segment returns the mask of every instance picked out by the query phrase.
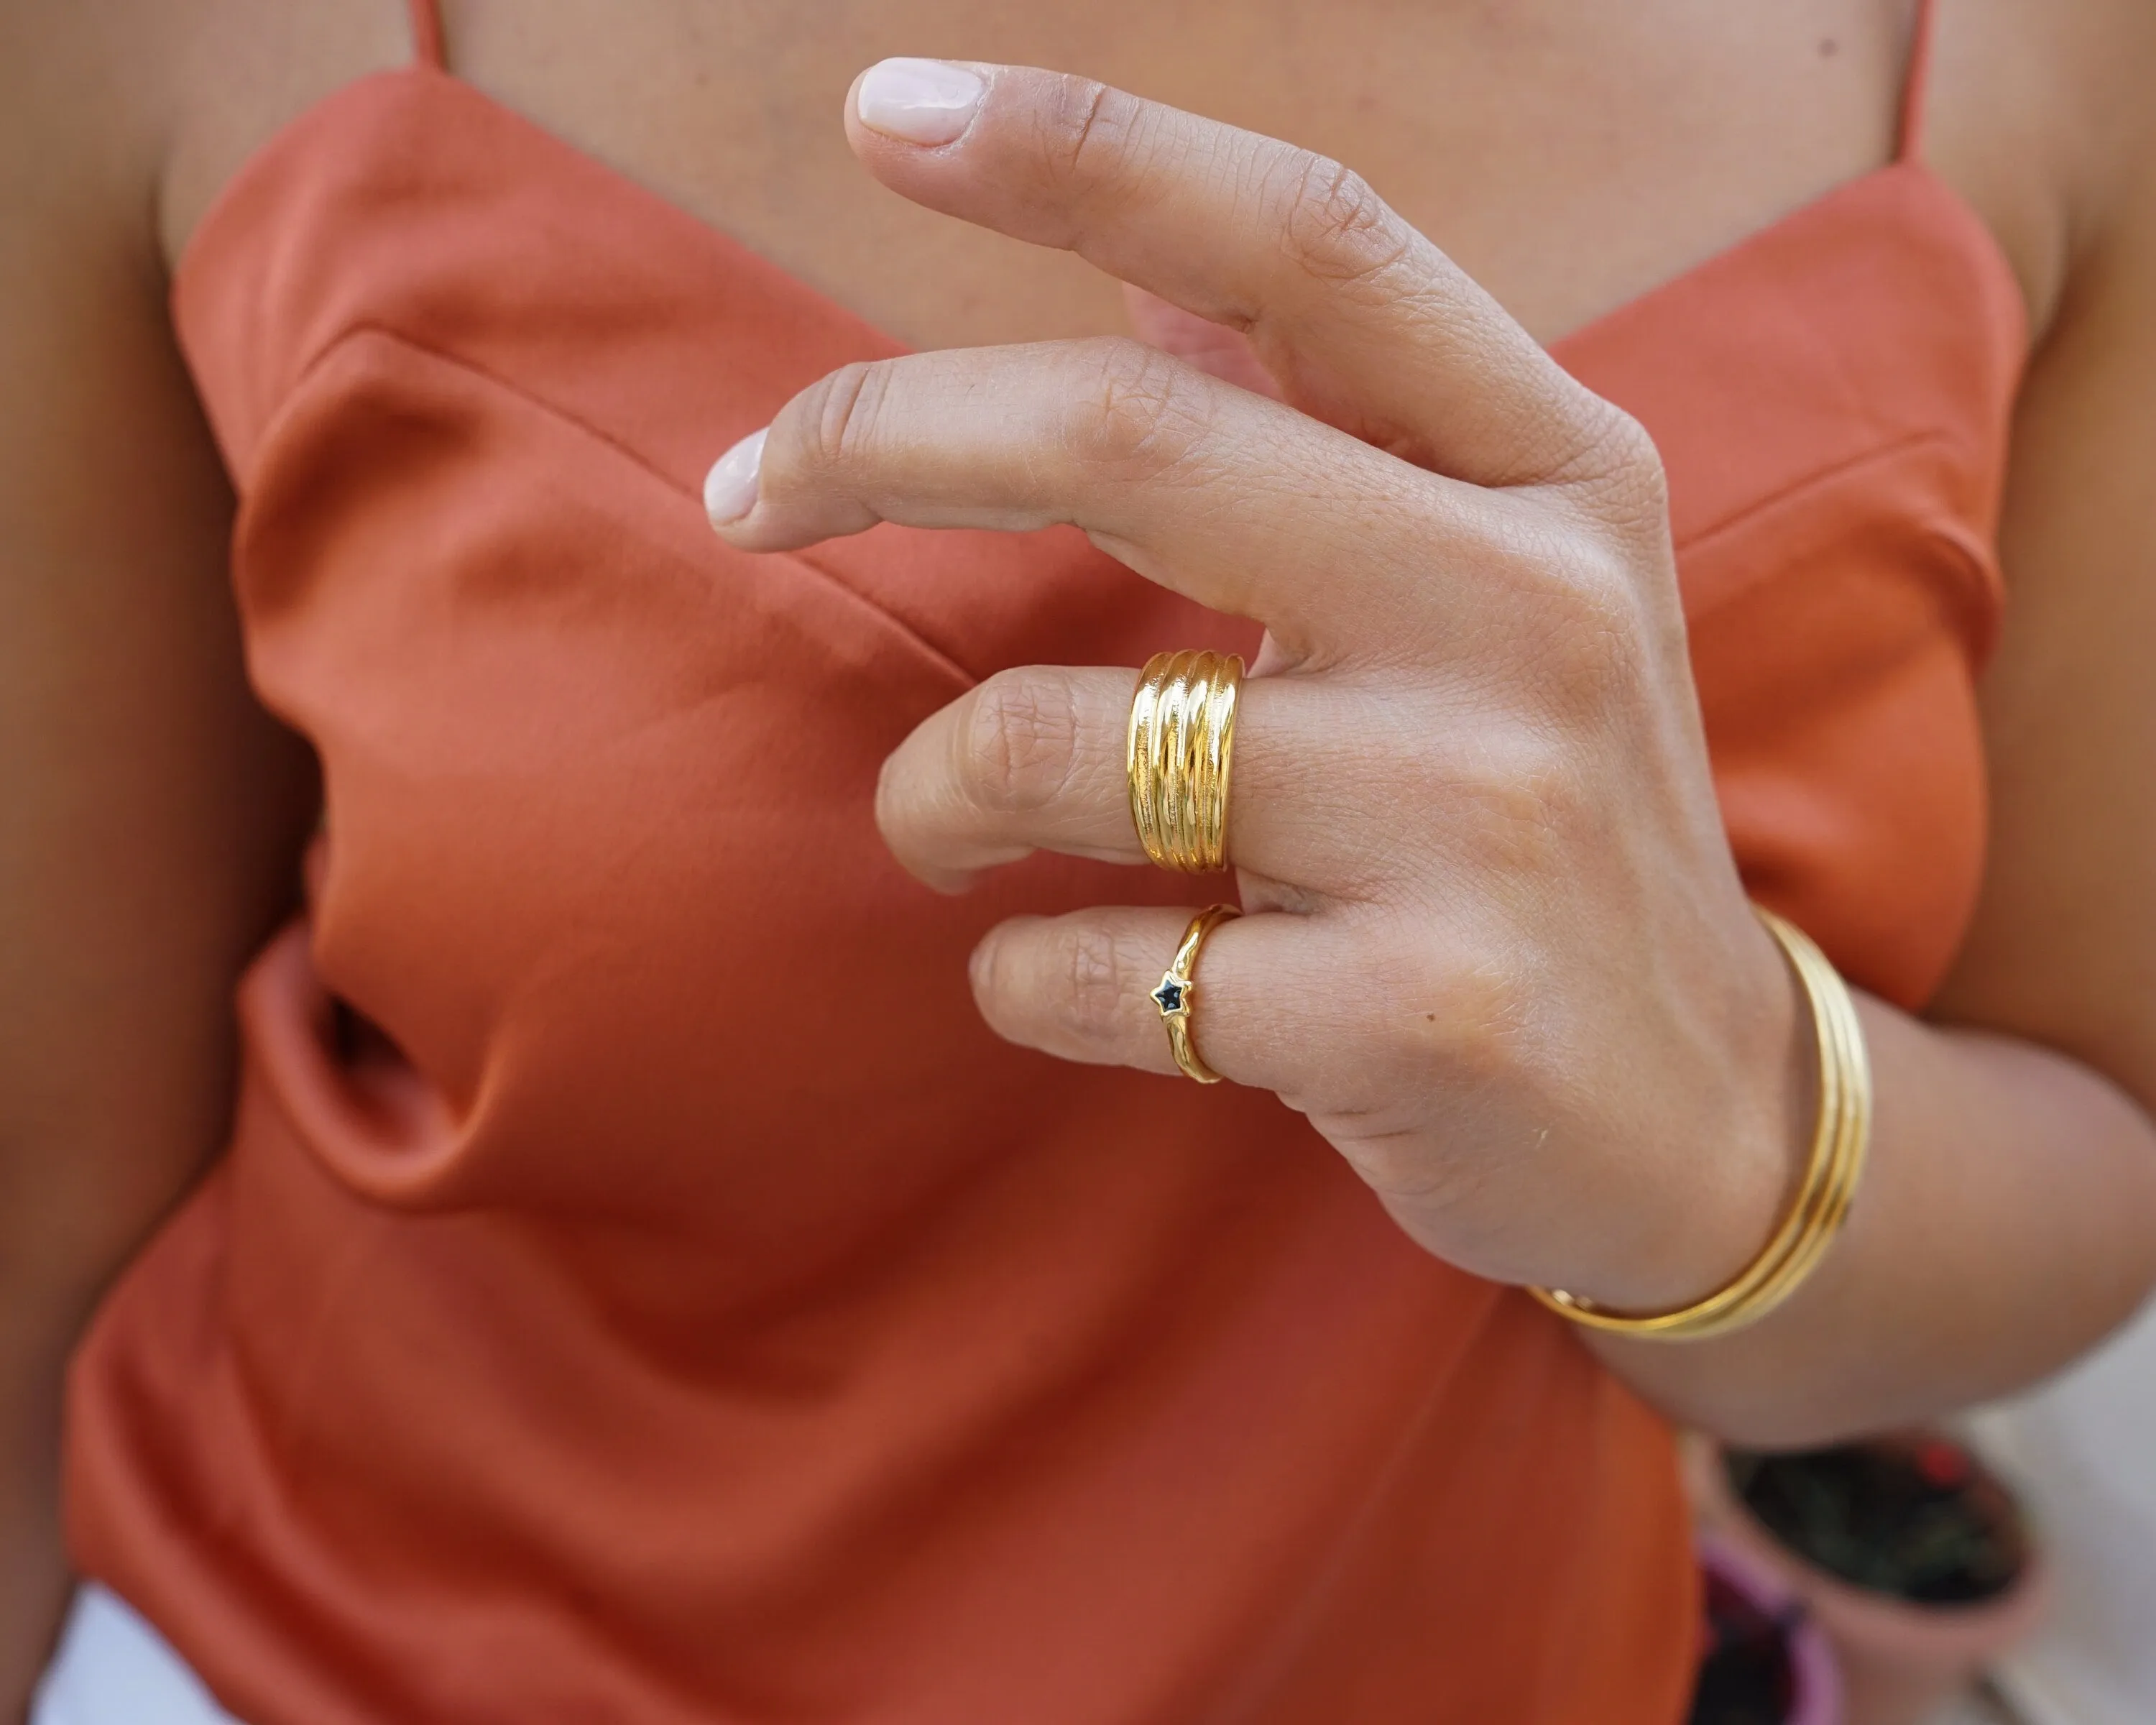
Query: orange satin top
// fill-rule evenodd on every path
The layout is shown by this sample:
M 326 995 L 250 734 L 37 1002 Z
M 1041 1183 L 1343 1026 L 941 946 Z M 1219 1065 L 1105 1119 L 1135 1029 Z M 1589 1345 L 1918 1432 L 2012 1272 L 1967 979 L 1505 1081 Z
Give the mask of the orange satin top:
M 174 290 L 178 331 L 242 501 L 233 562 L 258 688 L 321 752 L 328 813 L 307 913 L 264 952 L 244 984 L 244 1083 L 231 1151 L 121 1281 L 74 1366 L 68 1461 L 70 1535 L 81 1566 L 140 1607 L 249 1725 L 848 1721 L 850 1725 L 1673 1725 L 1689 1692 L 1697 1605 L 1668 1433 L 1552 1316 L 1417 1250 L 1304 1122 L 1263 1093 L 1065 1064 L 998 1043 L 970 1005 L 966 953 L 1012 912 L 1189 896 L 1169 875 L 1041 857 L 954 902 L 906 879 L 879 845 L 870 808 L 879 762 L 919 719 L 1000 665 L 1138 663 L 1158 647 L 1252 640 L 1060 531 L 1024 536 L 885 528 L 795 555 L 747 556 L 712 537 L 697 501 L 707 462 L 825 369 L 897 346 L 716 232 L 448 75 L 424 7 L 421 63 L 352 85 L 301 116 L 247 164 L 195 235 Z M 2015 282 L 1974 213 L 1909 151 L 1563 342 L 1563 362 L 1645 421 L 1666 456 L 1701 691 L 1730 832 L 1749 882 L 1870 989 L 1916 1004 L 1948 964 L 1978 886 L 1984 807 L 1972 679 L 2000 607 L 1990 537 L 2024 330 Z

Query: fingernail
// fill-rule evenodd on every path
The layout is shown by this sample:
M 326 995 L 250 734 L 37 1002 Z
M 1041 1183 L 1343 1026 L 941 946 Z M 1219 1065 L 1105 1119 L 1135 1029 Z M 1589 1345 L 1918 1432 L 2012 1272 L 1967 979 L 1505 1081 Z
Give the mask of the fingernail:
M 757 498 L 761 458 L 769 430 L 767 427 L 739 441 L 714 464 L 706 479 L 703 495 L 708 519 L 715 527 L 727 525 L 743 517 L 753 508 Z
M 984 80 L 966 68 L 941 60 L 896 57 L 881 61 L 867 71 L 858 87 L 857 113 L 864 126 L 903 141 L 922 146 L 941 146 L 957 139 L 969 126 L 985 87 Z

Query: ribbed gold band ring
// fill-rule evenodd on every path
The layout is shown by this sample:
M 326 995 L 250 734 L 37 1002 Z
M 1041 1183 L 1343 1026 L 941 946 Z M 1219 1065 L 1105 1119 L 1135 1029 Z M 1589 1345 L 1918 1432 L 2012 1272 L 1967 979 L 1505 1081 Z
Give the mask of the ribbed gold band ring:
M 1227 866 L 1225 834 L 1235 717 L 1244 664 L 1239 656 L 1203 650 L 1156 654 L 1143 668 L 1131 708 L 1127 734 L 1127 767 L 1131 813 L 1137 836 L 1149 859 L 1158 867 L 1192 873 L 1219 871 Z

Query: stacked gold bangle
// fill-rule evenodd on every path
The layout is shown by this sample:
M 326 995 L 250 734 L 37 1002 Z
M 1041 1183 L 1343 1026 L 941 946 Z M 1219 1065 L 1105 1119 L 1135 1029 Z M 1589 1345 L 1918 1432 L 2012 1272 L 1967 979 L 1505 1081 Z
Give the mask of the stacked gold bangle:
M 1235 711 L 1244 666 L 1240 658 L 1204 650 L 1156 654 L 1142 670 L 1126 732 L 1130 810 L 1138 837 L 1149 859 L 1159 867 L 1194 873 L 1218 871 L 1226 867 L 1225 836 Z
M 1863 1031 L 1850 991 L 1822 951 L 1799 929 L 1762 907 L 1758 913 L 1797 973 L 1816 1026 L 1820 1078 L 1818 1113 L 1810 1156 L 1796 1200 L 1764 1250 L 1727 1286 L 1689 1307 L 1656 1315 L 1624 1315 L 1603 1310 L 1584 1297 L 1555 1290 L 1529 1289 L 1542 1303 L 1588 1327 L 1636 1337 L 1671 1341 L 1702 1339 L 1727 1333 L 1761 1319 L 1793 1294 L 1818 1265 L 1845 1221 L 1868 1151 L 1873 1095 Z

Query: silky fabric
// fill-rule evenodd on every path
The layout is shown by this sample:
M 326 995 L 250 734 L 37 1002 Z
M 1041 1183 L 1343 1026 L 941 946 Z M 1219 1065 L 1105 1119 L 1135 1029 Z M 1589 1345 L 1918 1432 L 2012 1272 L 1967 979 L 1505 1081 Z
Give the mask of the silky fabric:
M 182 260 L 173 302 L 181 341 L 241 500 L 233 565 L 256 687 L 320 752 L 327 805 L 305 915 L 271 943 L 241 989 L 244 1082 L 230 1152 L 117 1286 L 73 1371 L 67 1510 L 78 1561 L 141 1610 L 249 1725 L 844 1720 L 860 1725 L 1672 1724 L 1691 1686 L 1697 1601 L 1669 1433 L 1552 1315 L 1417 1250 L 1306 1123 L 1262 1092 L 1065 1064 L 998 1042 L 970 1003 L 966 954 L 998 918 L 1109 902 L 1194 903 L 1181 877 L 1044 856 L 947 900 L 908 880 L 877 842 L 870 808 L 878 764 L 915 723 L 998 667 L 1036 661 L 1136 666 L 1164 647 L 1252 648 L 1256 633 L 1145 583 L 1066 531 L 1014 536 L 882 528 L 793 555 L 749 556 L 716 542 L 697 504 L 707 463 L 824 371 L 900 347 L 718 233 L 451 77 L 424 60 L 346 88 L 280 132 L 225 190 Z M 1745 879 L 1867 989 L 1915 1006 L 1948 965 L 1977 891 L 1985 811 L 1973 680 L 1999 612 L 1992 534 L 2023 329 L 2015 284 L 1980 222 L 1910 151 L 1558 345 L 1563 363 L 1645 421 L 1668 464 L 1679 563 L 1717 783 Z

